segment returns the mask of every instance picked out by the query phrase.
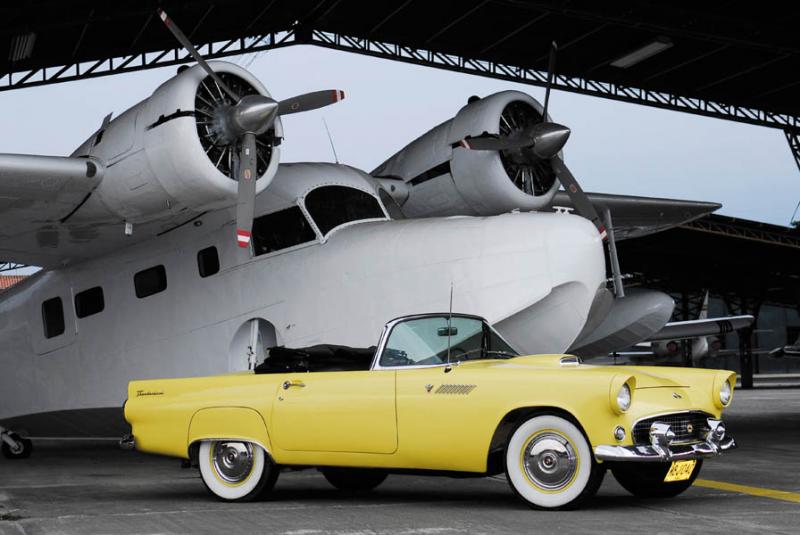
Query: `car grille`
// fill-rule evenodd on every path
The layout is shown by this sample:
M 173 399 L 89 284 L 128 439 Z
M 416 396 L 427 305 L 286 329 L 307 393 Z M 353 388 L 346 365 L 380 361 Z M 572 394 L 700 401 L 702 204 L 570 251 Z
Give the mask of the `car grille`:
M 649 430 L 651 425 L 656 422 L 667 424 L 675 434 L 674 443 L 687 443 L 701 441 L 703 440 L 708 430 L 707 419 L 712 415 L 699 411 L 676 413 L 657 416 L 643 419 L 635 424 L 632 435 L 633 439 L 635 445 L 645 445 L 650 443 L 649 434 Z

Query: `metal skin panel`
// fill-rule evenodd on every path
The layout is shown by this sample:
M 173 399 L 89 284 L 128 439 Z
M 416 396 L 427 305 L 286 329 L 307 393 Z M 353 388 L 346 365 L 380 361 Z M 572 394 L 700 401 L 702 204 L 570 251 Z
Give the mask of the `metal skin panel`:
M 290 387 L 279 386 L 273 405 L 271 429 L 276 455 L 286 451 L 326 451 L 330 452 L 390 454 L 396 452 L 398 443 L 394 395 L 395 378 L 393 373 L 376 374 L 369 371 L 356 372 L 304 373 L 281 374 Z
M 291 465 L 351 466 L 485 472 L 491 440 L 502 418 L 513 410 L 527 407 L 566 411 L 578 421 L 593 447 L 600 444 L 632 445 L 630 432 L 620 442 L 612 436 L 617 424 L 630 431 L 637 420 L 659 414 L 699 409 L 719 418 L 722 411 L 713 401 L 712 391 L 723 380 L 731 380 L 733 372 L 672 368 L 560 366 L 560 354 L 461 363 L 447 370 L 446 366 L 361 372 L 319 372 L 303 374 L 303 381 L 319 380 L 344 386 L 359 382 L 374 398 L 375 403 L 397 403 L 397 450 L 387 454 L 328 451 L 286 451 L 266 444 L 276 463 Z M 281 433 L 282 421 L 265 417 L 282 401 L 263 394 L 283 390 L 280 383 L 297 378 L 297 374 L 248 374 L 190 379 L 131 382 L 126 412 L 140 451 L 186 457 L 190 440 L 165 432 L 168 424 L 185 428 L 199 409 L 224 405 L 250 408 L 261 413 L 271 436 Z M 284 429 L 295 442 L 314 445 L 320 434 L 312 424 L 303 425 L 321 405 L 338 414 L 339 425 L 328 428 L 327 444 L 351 441 L 354 428 L 366 434 L 376 426 L 394 426 L 394 415 L 346 410 L 360 394 L 353 391 L 353 396 L 337 395 L 321 397 L 318 404 L 296 413 L 298 424 Z M 629 411 L 618 415 L 611 406 L 609 388 L 616 376 L 633 376 L 637 384 Z M 435 395 L 429 388 L 451 383 L 477 385 L 468 396 Z M 225 430 L 240 427 L 245 421 L 235 412 L 229 421 L 221 421 L 217 438 L 227 438 Z M 397 390 L 371 388 L 370 383 L 391 380 L 396 376 Z M 137 391 L 160 393 L 164 395 L 135 397 Z M 260 425 L 254 425 L 253 436 L 260 432 Z M 647 383 L 648 378 L 657 377 L 657 384 Z M 162 410 L 170 417 L 162 419 Z
M 264 421 L 258 411 L 248 407 L 213 407 L 200 410 L 193 415 L 189 424 L 187 441 L 190 446 L 199 441 L 218 438 L 240 439 L 254 442 L 265 448 L 268 452 L 272 451 L 270 440 Z M 185 422 L 181 420 L 176 427 L 174 433 L 185 431 L 183 426 Z M 173 434 L 169 430 L 162 427 L 157 432 Z M 183 456 L 185 448 L 181 448 L 177 456 Z

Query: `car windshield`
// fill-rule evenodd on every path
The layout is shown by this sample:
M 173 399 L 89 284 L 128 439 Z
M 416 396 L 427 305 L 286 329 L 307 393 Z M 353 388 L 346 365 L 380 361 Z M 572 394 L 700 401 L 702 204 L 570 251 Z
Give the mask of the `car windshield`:
M 455 362 L 485 359 L 503 359 L 517 356 L 516 352 L 483 320 L 471 317 L 442 315 L 408 319 L 395 324 L 390 333 L 378 363 L 383 367 L 437 365 L 448 363 L 448 347 L 449 349 L 449 362 Z

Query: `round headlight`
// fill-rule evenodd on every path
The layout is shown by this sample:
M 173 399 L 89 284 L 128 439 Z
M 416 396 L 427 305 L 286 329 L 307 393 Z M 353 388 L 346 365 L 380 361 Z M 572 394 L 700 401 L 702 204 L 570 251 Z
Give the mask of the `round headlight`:
M 719 398 L 723 406 L 727 406 L 731 400 L 732 389 L 729 381 L 724 381 L 720 387 Z
M 627 383 L 623 384 L 618 393 L 616 400 L 618 408 L 623 412 L 627 411 L 630 407 L 631 403 L 631 392 L 630 388 Z

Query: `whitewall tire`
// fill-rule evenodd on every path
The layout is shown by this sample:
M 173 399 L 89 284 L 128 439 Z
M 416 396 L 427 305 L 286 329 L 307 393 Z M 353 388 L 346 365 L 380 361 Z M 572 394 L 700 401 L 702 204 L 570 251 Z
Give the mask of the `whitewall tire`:
M 210 492 L 219 499 L 225 501 L 250 501 L 259 498 L 274 486 L 278 473 L 277 467 L 266 452 L 256 444 L 248 442 L 232 440 L 204 441 L 199 447 L 198 459 L 202 480 Z
M 515 493 L 530 506 L 541 509 L 566 509 L 576 507 L 595 494 L 601 483 L 605 470 L 594 461 L 590 446 L 580 429 L 566 419 L 556 415 L 546 414 L 532 417 L 522 422 L 511 436 L 507 445 L 505 462 L 508 481 Z

